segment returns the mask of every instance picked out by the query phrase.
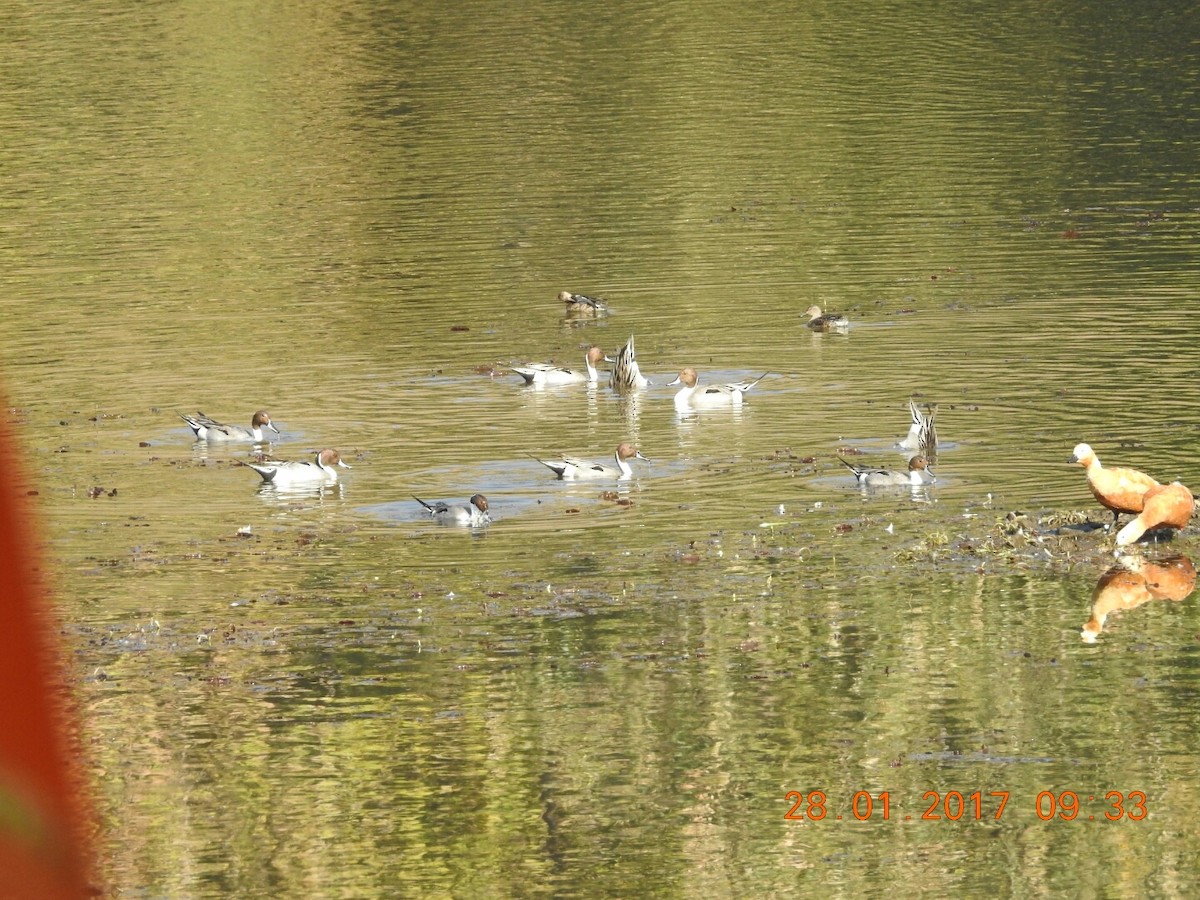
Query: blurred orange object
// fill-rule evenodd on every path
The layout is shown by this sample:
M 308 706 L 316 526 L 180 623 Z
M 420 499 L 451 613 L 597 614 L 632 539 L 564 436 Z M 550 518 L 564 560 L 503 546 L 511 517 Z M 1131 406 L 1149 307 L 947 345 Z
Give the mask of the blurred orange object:
M 89 883 L 91 865 L 84 831 L 87 806 L 82 781 L 69 758 L 64 727 L 68 714 L 52 621 L 38 573 L 29 516 L 23 506 L 24 483 L 11 475 L 0 482 L 0 896 L 7 898 L 76 898 L 95 895 L 98 889 Z M 0 420 L 0 456 L 11 473 L 12 461 L 20 459 L 8 424 Z

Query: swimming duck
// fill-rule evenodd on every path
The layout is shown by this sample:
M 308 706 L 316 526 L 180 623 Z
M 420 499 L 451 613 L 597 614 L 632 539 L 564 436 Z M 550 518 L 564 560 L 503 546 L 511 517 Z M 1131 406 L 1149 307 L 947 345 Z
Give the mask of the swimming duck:
M 936 480 L 932 472 L 928 470 L 928 461 L 922 456 L 917 455 L 909 460 L 907 473 L 880 469 L 873 469 L 857 466 L 838 456 L 839 460 L 852 471 L 860 485 L 869 486 L 920 486 L 934 483 Z
M 619 393 L 623 394 L 635 389 L 640 390 L 645 389 L 651 382 L 641 374 L 636 358 L 633 335 L 617 355 L 611 372 L 610 381 L 611 388 Z
M 452 505 L 442 502 L 431 504 L 414 497 L 439 525 L 479 527 L 490 523 L 489 507 L 487 499 L 484 495 L 477 493 L 471 497 L 466 505 Z
M 316 454 L 314 461 L 267 461 L 259 463 L 242 463 L 257 472 L 265 482 L 280 486 L 331 483 L 336 482 L 338 476 L 335 467 L 352 468 L 341 460 L 338 450 L 330 449 L 323 449 Z
M 1081 442 L 1074 449 L 1069 461 L 1086 467 L 1089 486 L 1096 499 L 1104 506 L 1113 512 L 1115 526 L 1122 512 L 1138 514 L 1143 510 L 1145 494 L 1152 488 L 1160 486 L 1155 479 L 1139 471 L 1126 468 L 1104 468 L 1090 446 Z
M 847 329 L 849 323 L 847 318 L 844 314 L 836 313 L 822 313 L 820 306 L 813 305 L 804 313 L 810 318 L 805 327 L 815 331 L 843 331 Z
M 924 415 L 911 398 L 908 402 L 911 420 L 910 428 L 907 437 L 897 444 L 897 448 L 919 451 L 928 455 L 935 455 L 938 441 L 934 421 L 938 407 L 927 405 Z
M 633 473 L 627 460 L 635 458 L 650 462 L 647 458 L 629 442 L 623 442 L 616 447 L 615 456 L 616 467 L 601 463 L 580 460 L 564 456 L 557 460 L 537 460 L 555 472 L 559 478 L 564 480 L 585 479 L 615 479 L 622 480 L 630 478 Z
M 608 312 L 608 306 L 602 299 L 590 297 L 563 290 L 558 294 L 558 299 L 565 304 L 565 311 L 569 314 L 584 316 L 597 316 Z
M 597 364 L 606 358 L 600 347 L 592 346 L 585 355 L 586 372 L 544 363 L 530 363 L 525 366 L 512 367 L 512 371 L 522 377 L 527 385 L 550 385 L 588 382 L 593 383 L 598 382 Z
M 699 385 L 696 370 L 687 366 L 679 374 L 676 379 L 668 383 L 668 386 L 683 385 L 674 398 L 675 407 L 680 411 L 698 408 L 708 408 L 724 406 L 738 406 L 742 403 L 743 395 L 770 373 L 765 373 L 754 381 L 708 385 Z
M 1176 482 L 1165 485 L 1158 485 L 1147 490 L 1143 496 L 1143 508 L 1134 519 L 1125 525 L 1117 534 L 1116 543 L 1118 548 L 1134 543 L 1147 531 L 1157 528 L 1168 527 L 1178 529 L 1187 526 L 1194 511 L 1195 503 L 1192 493 L 1181 483 Z
M 262 443 L 264 441 L 263 432 L 264 426 L 279 435 L 279 430 L 274 426 L 267 411 L 259 410 L 253 414 L 250 428 L 234 425 L 228 425 L 215 421 L 200 411 L 194 416 L 180 414 L 181 418 L 189 425 L 198 440 L 217 441 L 230 441 Z

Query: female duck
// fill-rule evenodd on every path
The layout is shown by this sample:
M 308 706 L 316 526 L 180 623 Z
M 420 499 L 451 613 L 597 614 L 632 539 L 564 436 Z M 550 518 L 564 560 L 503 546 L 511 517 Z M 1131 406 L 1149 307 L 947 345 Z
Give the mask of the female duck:
M 490 523 L 489 507 L 486 496 L 477 493 L 471 497 L 467 505 L 456 504 L 451 505 L 444 502 L 428 503 L 414 496 L 415 500 L 431 515 L 434 521 L 441 525 L 452 526 L 479 527 Z
M 605 302 L 598 298 L 594 298 L 564 290 L 558 295 L 558 299 L 565 304 L 566 314 L 584 317 L 601 315 L 607 312 L 608 308 Z
M 641 373 L 637 362 L 633 335 L 615 358 L 610 378 L 610 387 L 621 395 L 634 390 L 642 390 L 649 386 L 650 382 Z
M 316 454 L 314 461 L 274 461 L 258 463 L 242 463 L 258 472 L 264 482 L 279 486 L 308 485 L 316 485 L 336 482 L 338 475 L 334 466 L 352 468 L 341 460 L 338 450 L 330 449 L 323 449 Z
M 586 479 L 612 479 L 623 480 L 632 477 L 632 469 L 627 460 L 635 458 L 650 462 L 647 458 L 629 442 L 622 442 L 616 449 L 614 458 L 616 467 L 605 464 L 580 460 L 564 456 L 557 460 L 537 460 L 557 474 L 558 478 L 565 480 Z
M 263 427 L 277 434 L 281 433 L 273 424 L 267 411 L 259 410 L 253 414 L 250 428 L 220 423 L 200 412 L 193 416 L 180 413 L 180 417 L 191 427 L 197 440 L 218 441 L 229 441 L 263 443 Z
M 814 331 L 826 332 L 835 331 L 844 331 L 848 329 L 849 322 L 846 316 L 840 313 L 822 313 L 820 306 L 813 305 L 804 313 L 810 318 L 805 327 Z
M 852 471 L 859 484 L 865 486 L 911 486 L 916 487 L 934 483 L 936 479 L 932 472 L 928 470 L 928 462 L 923 456 L 914 456 L 909 462 L 907 472 L 902 472 L 856 466 L 839 456 L 839 460 Z
M 743 400 L 743 395 L 770 373 L 765 373 L 754 381 L 708 385 L 699 385 L 696 370 L 688 366 L 682 370 L 676 379 L 667 386 L 683 385 L 673 399 L 678 412 L 699 408 L 711 408 L 725 406 L 740 406 Z
M 519 367 L 512 367 L 512 371 L 521 376 L 527 385 L 554 385 L 578 383 L 596 383 L 598 379 L 597 364 L 605 359 L 604 352 L 598 347 L 592 346 L 585 355 L 586 373 L 577 370 L 543 363 L 532 363 Z

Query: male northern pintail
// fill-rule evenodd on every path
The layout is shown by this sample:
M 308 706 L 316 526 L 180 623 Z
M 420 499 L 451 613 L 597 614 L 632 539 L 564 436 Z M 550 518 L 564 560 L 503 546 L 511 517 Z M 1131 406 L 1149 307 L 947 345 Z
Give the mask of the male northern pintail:
M 909 399 L 908 403 L 911 421 L 910 429 L 906 437 L 896 445 L 898 448 L 917 451 L 931 456 L 936 454 L 938 440 L 934 421 L 937 410 L 936 406 L 927 405 L 923 414 L 913 400 Z
M 487 499 L 484 495 L 477 493 L 470 498 L 468 504 L 447 504 L 446 502 L 428 503 L 414 496 L 414 497 L 439 525 L 478 527 L 490 523 L 489 507 Z
M 847 317 L 840 313 L 823 313 L 819 306 L 813 305 L 804 313 L 810 318 L 805 327 L 815 331 L 846 331 L 849 324 Z
M 750 390 L 769 373 L 765 373 L 752 381 L 709 385 L 699 385 L 696 370 L 688 366 L 680 372 L 676 379 L 668 383 L 668 386 L 683 385 L 674 398 L 676 409 L 682 411 L 697 408 L 707 408 L 725 406 L 739 406 L 742 402 L 744 393 Z
M 840 456 L 837 458 L 851 470 L 860 485 L 871 486 L 901 486 L 905 485 L 920 486 L 933 483 L 936 479 L 928 469 L 928 462 L 923 456 L 915 456 L 909 460 L 907 472 L 901 472 L 856 466 Z
M 565 304 L 565 311 L 569 314 L 584 316 L 597 316 L 608 312 L 608 305 L 600 298 L 594 298 L 564 290 L 558 295 L 558 299 Z
M 1096 499 L 1104 506 L 1113 512 L 1113 522 L 1114 528 L 1121 513 L 1141 513 L 1144 507 L 1144 498 L 1148 491 L 1159 486 L 1157 480 L 1139 471 L 1127 468 L 1104 468 L 1090 446 L 1084 442 L 1076 445 L 1068 462 L 1082 465 L 1086 468 L 1089 486 Z
M 217 422 L 200 411 L 194 416 L 179 414 L 193 431 L 197 439 L 211 441 L 233 441 L 263 443 L 263 430 L 264 426 L 279 435 L 279 430 L 274 426 L 267 411 L 259 410 L 253 414 L 250 428 Z
M 592 346 L 585 355 L 586 372 L 544 363 L 530 363 L 524 366 L 512 366 L 512 371 L 521 376 L 527 385 L 546 385 L 580 383 L 584 382 L 593 383 L 598 382 L 597 364 L 605 359 L 604 352 L 598 347 Z
M 341 460 L 338 450 L 330 449 L 323 449 L 316 454 L 314 461 L 266 461 L 259 463 L 243 463 L 258 473 L 265 482 L 280 486 L 331 483 L 336 482 L 338 476 L 335 467 L 352 468 Z
M 629 442 L 623 442 L 616 448 L 615 457 L 616 467 L 601 463 L 580 460 L 564 456 L 557 460 L 537 460 L 557 474 L 560 479 L 568 480 L 579 479 L 628 479 L 633 475 L 632 470 L 627 460 L 635 458 L 650 462 L 647 458 Z
M 616 356 L 610 378 L 610 387 L 619 393 L 623 394 L 635 389 L 639 390 L 644 389 L 650 384 L 649 380 L 642 375 L 637 362 L 633 335 L 627 343 Z

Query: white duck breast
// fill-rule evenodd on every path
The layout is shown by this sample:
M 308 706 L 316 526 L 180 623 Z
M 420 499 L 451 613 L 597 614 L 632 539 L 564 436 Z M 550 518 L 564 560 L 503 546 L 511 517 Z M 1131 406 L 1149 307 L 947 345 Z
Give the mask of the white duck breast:
M 752 381 L 707 385 L 699 384 L 696 370 L 687 366 L 668 386 L 683 385 L 674 398 L 675 408 L 682 410 L 728 406 L 739 406 L 743 401 L 744 395 L 770 373 L 765 373 Z
M 263 428 L 267 428 L 278 435 L 279 431 L 272 423 L 269 414 L 264 410 L 259 410 L 252 415 L 251 428 L 221 423 L 199 412 L 194 416 L 183 414 L 179 415 L 189 426 L 198 440 L 249 442 L 260 443 L 264 441 Z
M 265 482 L 277 485 L 290 485 L 332 483 L 337 481 L 338 475 L 335 466 L 343 468 L 352 468 L 342 460 L 337 450 L 325 449 L 318 452 L 313 461 L 274 461 L 258 463 L 243 463 L 258 473 Z
M 600 347 L 590 347 L 585 356 L 585 370 L 581 371 L 544 363 L 530 363 L 524 366 L 513 366 L 512 371 L 522 377 L 527 385 L 538 385 L 584 383 L 596 383 L 600 377 L 596 367 L 605 357 Z
M 564 480 L 587 479 L 614 479 L 621 480 L 631 478 L 633 473 L 628 461 L 633 458 L 649 461 L 631 443 L 623 442 L 617 447 L 614 455 L 615 467 L 602 463 L 581 460 L 565 456 L 555 460 L 537 460 L 556 473 L 559 478 Z
M 904 472 L 855 466 L 840 456 L 837 459 L 851 470 L 860 485 L 869 486 L 919 486 L 934 483 L 936 479 L 928 469 L 928 462 L 924 457 L 914 456 L 909 462 L 908 471 Z

